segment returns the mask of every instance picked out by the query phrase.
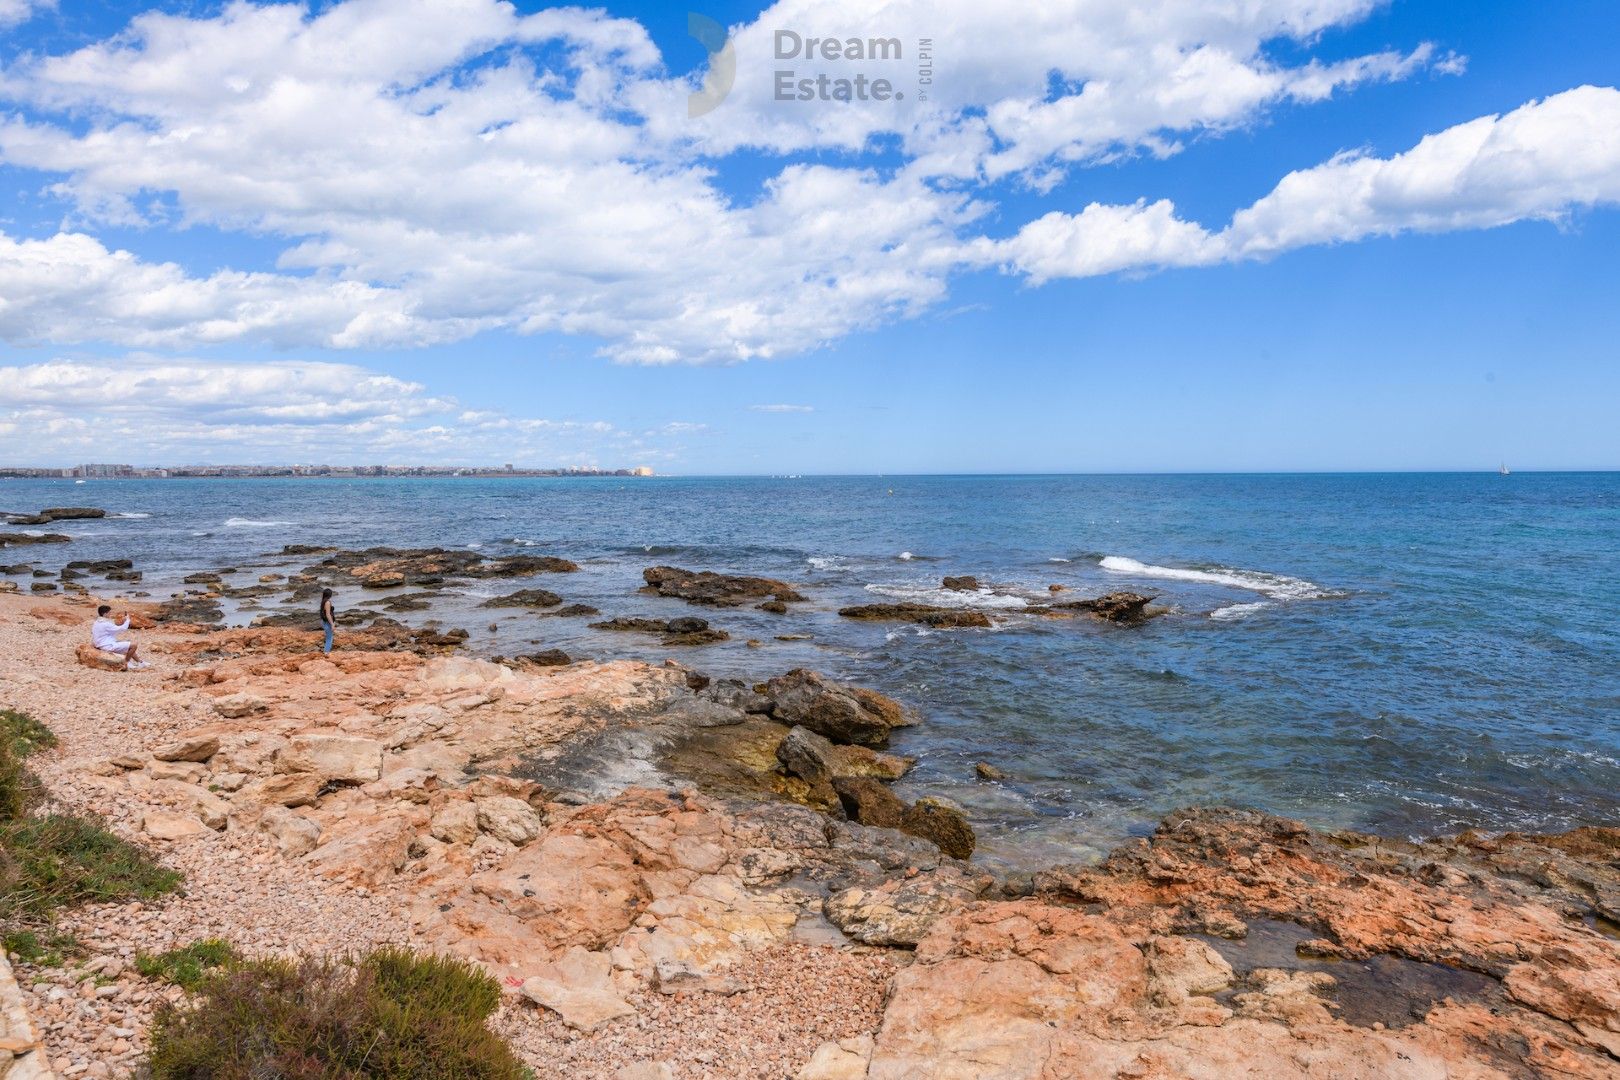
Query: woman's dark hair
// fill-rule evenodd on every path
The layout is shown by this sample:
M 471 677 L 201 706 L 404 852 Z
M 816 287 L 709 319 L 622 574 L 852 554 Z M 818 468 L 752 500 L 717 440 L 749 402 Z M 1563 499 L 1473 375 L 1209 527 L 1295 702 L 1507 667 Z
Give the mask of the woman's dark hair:
M 106 616 L 111 610 L 110 605 L 102 604 L 97 609 L 98 616 Z
M 329 589 L 323 589 L 322 598 L 323 601 L 329 599 L 334 595 L 333 590 Z

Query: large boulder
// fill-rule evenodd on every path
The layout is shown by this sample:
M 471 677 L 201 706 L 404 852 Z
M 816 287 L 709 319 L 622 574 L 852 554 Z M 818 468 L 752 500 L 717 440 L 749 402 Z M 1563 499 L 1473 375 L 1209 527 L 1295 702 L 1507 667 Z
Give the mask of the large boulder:
M 864 825 L 895 829 L 901 828 L 907 809 L 903 801 L 885 784 L 869 777 L 840 777 L 833 778 L 832 784 L 839 801 L 848 817 Z
M 542 823 L 539 814 L 525 802 L 514 797 L 501 795 L 476 800 L 476 819 L 478 828 L 494 837 L 520 847 L 535 838 L 541 833 Z
M 277 758 L 277 771 L 284 773 L 312 773 L 329 782 L 364 783 L 380 779 L 384 746 L 379 741 L 356 736 L 335 734 L 302 734 L 292 736 L 286 749 Z
M 125 671 L 128 663 L 122 655 L 104 652 L 87 643 L 78 646 L 75 653 L 78 664 L 91 668 L 108 671 Z
M 320 826 L 282 806 L 270 806 L 260 816 L 259 827 L 274 839 L 282 855 L 287 858 L 295 858 L 308 854 L 318 846 L 321 834 Z
M 961 811 L 938 799 L 922 798 L 906 812 L 899 827 L 904 831 L 935 843 L 946 855 L 965 860 L 971 856 L 976 845 L 975 833 Z
M 198 732 L 184 735 L 160 746 L 152 752 L 153 758 L 161 762 L 207 762 L 220 748 L 220 739 L 217 733 Z
M 617 1018 L 634 1014 L 635 1009 L 620 997 L 612 982 L 612 964 L 607 954 L 573 945 L 556 961 L 544 964 L 538 972 L 522 983 L 521 991 L 525 997 L 556 1013 L 568 1027 L 588 1033 Z
M 834 682 L 809 669 L 796 669 L 769 681 L 765 693 L 772 703 L 773 716 L 782 723 L 802 726 L 833 741 L 875 747 L 886 746 L 892 729 L 913 724 L 896 701 L 875 692 Z

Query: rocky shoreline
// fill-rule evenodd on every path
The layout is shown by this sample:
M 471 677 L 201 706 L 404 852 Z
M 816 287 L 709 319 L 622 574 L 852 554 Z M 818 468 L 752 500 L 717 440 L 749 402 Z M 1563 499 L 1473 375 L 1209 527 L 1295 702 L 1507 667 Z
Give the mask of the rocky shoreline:
M 903 1077 L 1609 1077 L 1620 1068 L 1620 830 L 1590 828 L 1554 837 L 1470 835 L 1420 845 L 1335 833 L 1247 810 L 1187 809 L 1097 864 L 992 874 L 971 861 L 972 833 L 946 803 L 903 804 L 885 785 L 910 765 L 888 745 L 891 731 L 916 720 L 891 699 L 799 669 L 753 684 L 711 679 L 683 663 L 485 661 L 456 656 L 453 635 L 371 620 L 328 659 L 314 653 L 308 628 L 270 625 L 230 631 L 184 621 L 198 605 L 155 607 L 144 640 L 151 671 L 102 672 L 76 661 L 91 611 L 88 599 L 0 596 L 0 644 L 26 662 L 5 672 L 3 705 L 25 710 L 57 732 L 62 745 L 34 766 L 60 804 L 99 812 L 187 875 L 185 894 L 167 901 L 78 909 L 64 921 L 90 952 L 55 968 L 16 964 L 21 992 L 61 1076 L 132 1076 L 156 1002 L 179 995 L 134 973 L 132 954 L 220 935 L 248 952 L 341 951 L 394 941 L 480 961 L 510 992 L 494 1024 L 541 1077 L 748 1077 L 891 1080 Z M 360 559 L 328 551 L 291 587 L 316 589 L 325 574 L 431 590 L 434 576 L 569 573 L 564 560 L 518 567 L 458 554 L 456 563 L 379 548 Z M 655 568 L 647 588 L 710 607 L 797 602 L 789 585 Z M 1148 598 L 1136 597 L 1082 613 L 1128 622 L 1143 617 Z

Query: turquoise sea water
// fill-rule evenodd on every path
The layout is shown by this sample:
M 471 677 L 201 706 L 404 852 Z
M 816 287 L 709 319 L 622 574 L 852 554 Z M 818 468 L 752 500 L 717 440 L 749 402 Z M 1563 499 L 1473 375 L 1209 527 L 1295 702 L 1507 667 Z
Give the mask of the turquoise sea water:
M 1043 858 L 1087 853 L 1147 827 L 1177 805 L 1223 802 L 1257 806 L 1324 824 L 1415 836 L 1465 827 L 1551 829 L 1620 819 L 1620 473 L 1581 474 L 559 479 L 466 480 L 0 481 L 0 510 L 87 503 L 133 516 L 64 524 L 72 545 L 6 550 L 0 563 L 31 559 L 52 570 L 70 558 L 133 557 L 147 578 L 139 588 L 166 597 L 185 571 L 236 564 L 250 583 L 285 543 L 477 546 L 486 554 L 555 553 L 581 562 L 581 574 L 544 577 L 545 586 L 611 615 L 707 615 L 734 640 L 679 655 L 700 671 L 761 677 L 804 664 L 881 689 L 915 707 L 927 721 L 904 735 L 898 748 L 922 759 L 905 788 L 953 796 L 970 810 L 991 857 Z M 505 611 L 494 633 L 476 601 L 515 585 L 480 581 L 424 615 L 472 629 L 475 652 L 508 654 L 553 646 L 586 657 L 670 655 L 648 639 L 588 630 L 584 622 Z M 660 563 L 780 577 L 802 584 L 811 602 L 782 617 L 749 609 L 710 611 L 636 593 L 643 567 Z M 1122 588 L 1155 593 L 1174 613 L 1137 629 L 1019 615 L 1021 606 L 1046 600 L 1050 583 L 1082 596 Z M 896 598 L 977 605 L 1002 619 L 995 629 L 941 631 L 840 620 L 838 606 Z M 942 574 L 975 574 L 989 589 L 965 596 L 936 589 Z M 1004 785 L 975 783 L 972 764 L 991 760 L 1011 775 Z M 358 588 L 339 603 L 365 603 Z

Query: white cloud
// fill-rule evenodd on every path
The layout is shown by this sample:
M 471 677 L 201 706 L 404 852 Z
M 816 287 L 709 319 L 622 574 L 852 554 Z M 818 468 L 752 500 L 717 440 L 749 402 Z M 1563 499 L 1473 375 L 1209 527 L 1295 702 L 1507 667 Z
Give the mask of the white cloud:
M 796 404 L 756 404 L 748 407 L 752 411 L 767 413 L 811 413 L 815 411 L 813 406 Z
M 607 421 L 525 417 L 487 410 L 468 410 L 421 384 L 348 364 L 317 362 L 228 362 L 134 356 L 116 360 L 58 360 L 0 368 L 0 452 L 8 463 L 103 459 L 155 464 L 249 460 L 263 463 L 385 461 L 406 464 L 522 462 L 539 466 L 580 464 L 614 466 L 672 460 L 682 449 L 680 438 L 702 427 L 677 421 L 650 432 L 630 433 Z
M 998 263 L 1027 275 L 1034 281 L 1268 258 L 1299 247 L 1415 232 L 1489 228 L 1526 220 L 1561 221 L 1576 209 L 1620 203 L 1620 90 L 1585 86 L 1525 105 L 1509 113 L 1478 118 L 1426 137 L 1409 151 L 1384 159 L 1353 151 L 1284 177 L 1272 192 L 1235 214 L 1228 228 L 1216 233 L 1179 217 L 1168 200 L 1124 206 L 1092 204 L 1078 214 L 1053 213 L 1028 224 L 1006 241 L 978 241 L 964 248 L 969 262 Z
M 38 10 L 55 7 L 55 0 L 0 0 L 0 30 L 29 20 Z
M 671 78 L 640 24 L 573 7 L 525 15 L 497 0 L 348 0 L 328 6 L 230 4 L 209 18 L 143 14 L 122 34 L 62 56 L 23 56 L 0 71 L 0 160 L 54 177 L 53 192 L 71 201 L 75 223 L 54 238 L 0 240 L 0 335 L 15 341 L 106 341 L 150 349 L 242 340 L 287 346 L 380 347 L 451 341 L 491 328 L 597 336 L 610 356 L 629 362 L 734 361 L 792 354 L 927 308 L 942 299 L 966 229 L 990 208 L 973 193 L 1001 176 L 1047 187 L 1068 168 L 1131 153 L 1173 154 L 1188 137 L 1250 124 L 1281 103 L 1313 101 L 1370 80 L 1399 79 L 1436 60 L 1428 45 L 1327 63 L 1274 61 L 1271 42 L 1306 52 L 1321 31 L 1361 20 L 1378 0 L 1142 0 L 1069 0 L 1009 13 L 967 0 L 899 0 L 876 9 L 854 0 L 784 0 L 735 33 L 739 70 L 733 97 L 695 125 L 685 118 L 690 79 Z M 771 34 L 783 26 L 811 34 L 898 36 L 908 53 L 893 77 L 915 91 L 915 39 L 935 40 L 934 100 L 885 109 L 771 101 Z M 107 249 L 93 234 L 107 224 L 239 230 L 283 244 L 276 272 L 200 274 Z M 740 147 L 859 150 L 883 135 L 900 139 L 905 165 L 883 174 L 837 156 L 783 167 L 752 201 L 734 201 L 716 184 L 708 159 Z M 1143 224 L 1097 216 L 1084 227 L 1139 244 Z M 1129 250 L 1096 264 L 1131 263 Z

